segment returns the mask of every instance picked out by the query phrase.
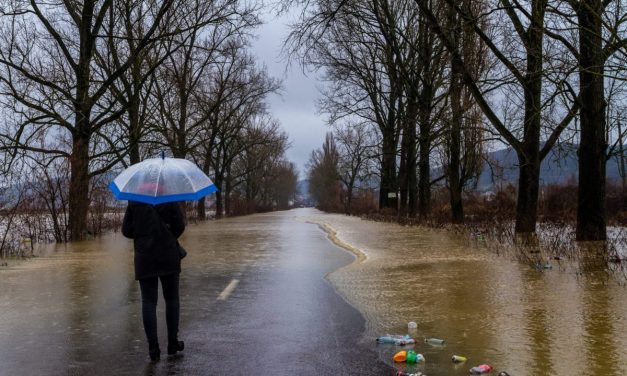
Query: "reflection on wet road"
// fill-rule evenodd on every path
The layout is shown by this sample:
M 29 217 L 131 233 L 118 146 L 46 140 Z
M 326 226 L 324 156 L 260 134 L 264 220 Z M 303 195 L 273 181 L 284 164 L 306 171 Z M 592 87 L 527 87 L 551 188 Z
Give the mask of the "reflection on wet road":
M 116 233 L 97 240 L 57 247 L 56 252 L 0 270 L 0 375 L 135 375 L 139 374 L 258 375 L 390 375 L 392 354 L 400 349 L 391 345 L 374 345 L 374 337 L 385 333 L 406 333 L 409 320 L 419 324 L 413 336 L 445 338 L 445 346 L 431 346 L 421 342 L 412 347 L 426 356 L 426 364 L 409 368 L 432 376 L 466 375 L 471 366 L 486 362 L 513 375 L 627 375 L 624 351 L 627 346 L 627 304 L 624 284 L 600 274 L 575 274 L 557 265 L 551 270 L 538 271 L 507 257 L 497 257 L 462 238 L 446 232 L 364 221 L 357 218 L 324 214 L 312 209 L 297 210 L 235 218 L 189 226 L 182 241 L 190 255 L 183 261 L 181 337 L 187 342 L 184 356 L 149 364 L 141 325 L 138 284 L 133 280 L 131 243 Z M 338 240 L 367 256 L 360 260 L 332 245 L 318 226 L 309 222 L 317 223 L 337 232 Z M 164 345 L 163 301 L 159 303 L 159 331 Z M 449 358 L 454 354 L 468 356 L 468 363 L 453 364 Z
M 342 299 L 324 278 L 326 274 L 353 261 L 353 257 L 330 244 L 316 226 L 296 221 L 297 212 L 285 212 L 229 219 L 190 226 L 181 241 L 189 252 L 183 263 L 181 282 L 181 338 L 187 342 L 183 356 L 149 364 L 141 321 L 138 285 L 133 279 L 131 243 L 117 233 L 100 239 L 61 247 L 50 256 L 34 259 L 0 271 L 1 286 L 0 295 L 0 375 L 64 375 L 68 374 L 101 375 L 173 374 L 190 375 L 324 375 L 353 374 L 372 375 L 389 374 L 390 368 L 378 360 L 372 343 L 360 344 L 365 326 L 364 318 Z M 159 303 L 159 329 L 162 345 L 165 346 L 163 304 Z

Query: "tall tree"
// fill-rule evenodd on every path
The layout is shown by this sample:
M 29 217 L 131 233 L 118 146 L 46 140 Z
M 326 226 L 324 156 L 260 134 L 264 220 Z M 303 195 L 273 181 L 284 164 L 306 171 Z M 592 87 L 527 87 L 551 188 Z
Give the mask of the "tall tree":
M 580 114 L 581 120 L 579 148 L 578 153 L 579 165 L 578 205 L 576 239 L 581 240 L 606 240 L 605 190 L 606 161 L 611 155 L 613 147 L 608 149 L 609 133 L 606 110 L 608 106 L 608 100 L 613 95 L 605 93 L 605 81 L 611 82 L 612 88 L 616 81 L 624 81 L 624 57 L 627 50 L 627 38 L 623 29 L 627 21 L 624 1 L 584 0 L 567 0 L 564 7 L 561 3 L 556 3 L 550 11 L 560 16 L 561 28 L 551 34 L 562 33 L 556 36 L 577 60 L 579 76 L 579 94 L 578 103 L 581 108 Z M 577 30 L 577 36 L 568 38 L 570 30 Z
M 313 151 L 308 164 L 309 191 L 313 199 L 317 202 L 317 206 L 322 210 L 333 211 L 338 209 L 340 205 L 340 182 L 338 170 L 339 154 L 333 137 L 331 133 L 327 133 L 325 140 L 321 148 Z
M 83 239 L 86 232 L 86 221 L 89 204 L 89 188 L 90 178 L 115 164 L 117 160 L 99 170 L 90 171 L 90 143 L 99 130 L 122 115 L 124 110 L 102 100 L 110 87 L 129 67 L 136 56 L 158 38 L 157 32 L 163 24 L 170 21 L 171 9 L 176 0 L 163 0 L 156 3 L 151 26 L 137 43 L 135 53 L 129 55 L 119 68 L 104 77 L 98 77 L 95 62 L 96 49 L 104 43 L 103 28 L 114 1 L 87 0 L 80 2 L 65 2 L 57 4 L 34 0 L 7 3 L 0 18 L 0 83 L 3 95 L 12 109 L 21 115 L 14 129 L 2 135 L 7 148 L 19 148 L 49 154 L 63 155 L 70 160 L 69 212 L 69 226 L 71 240 Z M 70 144 L 69 151 L 41 149 L 28 143 L 32 135 L 47 127 L 54 127 L 54 133 L 68 135 Z
M 329 114 L 329 124 L 345 118 L 352 118 L 370 122 L 379 131 L 381 140 L 381 162 L 379 200 L 380 208 L 396 209 L 398 204 L 397 157 L 401 130 L 399 124 L 404 86 L 401 77 L 394 50 L 386 37 L 396 32 L 395 23 L 390 23 L 382 13 L 380 2 L 331 2 L 318 1 L 310 3 L 311 11 L 294 26 L 286 43 L 289 50 L 302 58 L 303 63 L 318 69 L 325 69 L 325 79 L 331 84 L 329 89 L 325 91 L 321 106 L 321 110 Z
M 464 56 L 461 52 L 462 48 L 462 26 L 461 17 L 458 15 L 453 6 L 448 6 L 448 23 L 450 39 L 454 50 L 454 55 L 460 56 L 463 59 L 451 59 L 450 95 L 451 111 L 451 116 L 449 130 L 447 172 L 450 195 L 450 203 L 453 223 L 463 223 L 464 217 L 462 199 L 462 183 L 460 173 L 461 151 L 462 116 L 462 68 L 463 60 Z
M 473 31 L 472 25 L 460 17 L 453 7 L 447 6 L 447 19 L 450 38 L 456 53 L 462 60 L 450 59 L 449 99 L 450 105 L 450 115 L 447 136 L 444 143 L 447 149 L 446 170 L 450 195 L 451 215 L 453 223 L 463 223 L 464 217 L 462 194 L 465 186 L 480 173 L 483 148 L 482 116 L 471 93 L 465 87 L 463 81 L 463 67 L 461 63 L 466 65 L 475 82 L 483 80 L 487 72 L 488 62 L 485 43 L 481 41 Z M 467 0 L 463 0 L 464 8 L 472 9 L 475 14 L 480 12 L 484 4 Z M 479 27 L 486 31 L 488 27 L 485 23 Z
M 530 0 L 527 7 L 517 1 L 502 0 L 503 6 L 496 10 L 504 12 L 517 37 L 516 44 L 511 44 L 511 35 L 507 35 L 509 43 L 501 43 L 481 28 L 480 19 L 487 14 L 476 14 L 463 3 L 452 0 L 445 0 L 465 21 L 470 23 L 480 40 L 487 45 L 491 53 L 499 62 L 508 76 L 508 81 L 499 81 L 500 86 L 509 87 L 522 92 L 523 118 L 517 128 L 512 129 L 498 116 L 485 91 L 480 89 L 468 66 L 455 48 L 455 44 L 446 33 L 441 22 L 435 15 L 427 0 L 416 0 L 433 28 L 445 45 L 460 69 L 462 78 L 486 116 L 504 140 L 516 150 L 519 166 L 518 192 L 515 229 L 517 233 L 534 233 L 536 226 L 540 163 L 557 141 L 560 135 L 576 114 L 579 104 L 567 80 L 570 69 L 563 69 L 563 77 L 552 77 L 556 91 L 547 98 L 543 98 L 543 80 L 549 72 L 544 65 L 545 37 L 544 23 L 547 5 L 547 0 Z M 549 135 L 541 145 L 543 109 L 561 95 L 569 97 L 570 107 L 566 107 L 565 113 L 561 119 L 550 123 L 548 129 L 543 130 Z M 505 50 L 507 45 L 522 48 L 521 52 L 515 50 L 509 53 Z M 524 65 L 518 64 L 522 60 Z
M 346 194 L 344 206 L 346 215 L 352 213 L 352 202 L 354 194 L 354 190 L 360 182 L 367 181 L 371 174 L 372 165 L 372 161 L 376 152 L 373 138 L 366 124 L 346 124 L 335 129 L 334 134 L 339 156 L 338 169 L 339 177 L 346 189 Z
M 606 154 L 607 146 L 606 135 L 605 112 L 606 105 L 604 83 L 604 68 L 606 57 L 604 56 L 602 30 L 602 18 L 604 7 L 602 0 L 586 0 L 570 2 L 577 13 L 579 37 L 579 75 L 581 111 L 579 152 L 578 150 L 579 168 L 578 202 L 576 236 L 577 240 L 606 240 L 605 192 L 606 182 Z

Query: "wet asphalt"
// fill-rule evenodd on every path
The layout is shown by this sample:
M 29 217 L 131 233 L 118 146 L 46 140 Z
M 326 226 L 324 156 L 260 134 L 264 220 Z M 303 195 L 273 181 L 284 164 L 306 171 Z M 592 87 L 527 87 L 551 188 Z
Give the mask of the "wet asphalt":
M 364 338 L 365 319 L 341 297 L 325 278 L 327 274 L 354 261 L 353 255 L 333 245 L 317 226 L 296 220 L 295 215 L 288 212 L 256 216 L 235 220 L 230 233 L 228 223 L 224 225 L 225 233 L 218 231 L 207 235 L 207 225 L 190 226 L 183 240 L 191 256 L 184 260 L 181 278 L 181 318 L 180 339 L 185 341 L 185 352 L 174 357 L 163 356 L 159 362 L 149 362 L 139 318 L 139 298 L 136 284 L 131 277 L 123 288 L 129 290 L 128 298 L 120 297 L 99 301 L 97 307 L 81 313 L 81 306 L 65 307 L 78 322 L 77 327 L 98 327 L 101 320 L 103 335 L 72 333 L 72 345 L 65 343 L 63 335 L 55 336 L 49 324 L 23 326 L 29 330 L 26 342 L 8 319 L 0 322 L 0 334 L 6 337 L 0 340 L 0 375 L 393 375 L 395 370 L 378 359 L 374 339 Z M 160 299 L 158 317 L 162 350 L 165 354 L 163 303 Z M 255 227 L 255 236 L 243 241 L 237 237 L 246 226 Z M 233 246 L 246 248 L 247 257 L 235 256 L 230 260 L 228 252 L 236 252 Z M 36 316 L 46 321 L 46 312 Z
M 216 301 L 208 312 L 196 305 L 192 314 L 203 319 L 190 320 L 183 330 L 185 339 L 189 346 L 180 365 L 182 374 L 248 375 L 392 375 L 392 369 L 379 361 L 370 342 L 362 338 L 365 322 L 359 312 L 344 301 L 324 278 L 326 274 L 353 261 L 353 256 L 331 244 L 316 226 L 280 217 L 278 225 L 274 252 L 261 266 L 253 263 L 244 271 L 236 275 L 237 285 L 228 298 Z M 234 284 L 232 277 L 227 286 Z

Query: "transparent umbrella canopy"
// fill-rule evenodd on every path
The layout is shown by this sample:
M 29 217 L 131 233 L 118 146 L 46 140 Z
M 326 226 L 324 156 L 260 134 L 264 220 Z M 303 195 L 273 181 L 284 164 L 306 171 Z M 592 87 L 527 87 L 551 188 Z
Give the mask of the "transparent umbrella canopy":
M 218 190 L 209 177 L 193 163 L 184 159 L 163 157 L 148 159 L 131 166 L 118 175 L 108 186 L 117 199 L 142 202 L 154 205 L 168 202 L 197 200 Z

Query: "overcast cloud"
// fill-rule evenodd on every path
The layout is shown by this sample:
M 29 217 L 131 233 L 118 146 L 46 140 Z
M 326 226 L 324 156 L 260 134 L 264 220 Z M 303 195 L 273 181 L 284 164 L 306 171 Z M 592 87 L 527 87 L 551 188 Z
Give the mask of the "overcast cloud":
M 318 93 L 317 85 L 321 85 L 313 73 L 304 75 L 299 66 L 295 65 L 286 71 L 286 64 L 280 57 L 281 44 L 288 32 L 287 25 L 290 19 L 287 15 L 279 17 L 267 14 L 265 22 L 257 31 L 258 38 L 252 41 L 252 52 L 257 55 L 259 63 L 267 66 L 270 75 L 283 80 L 283 90 L 281 95 L 272 95 L 269 99 L 270 114 L 280 121 L 282 127 L 289 135 L 292 146 L 287 152 L 287 157 L 290 161 L 294 162 L 299 170 L 301 180 L 305 175 L 305 165 L 313 149 L 320 147 L 329 128 L 325 125 L 323 116 L 316 114 L 315 103 Z

